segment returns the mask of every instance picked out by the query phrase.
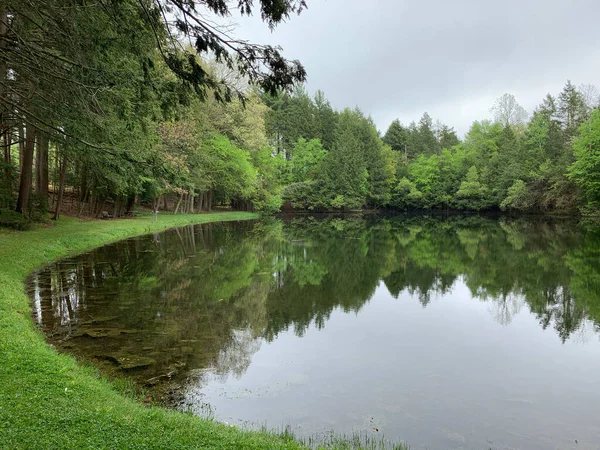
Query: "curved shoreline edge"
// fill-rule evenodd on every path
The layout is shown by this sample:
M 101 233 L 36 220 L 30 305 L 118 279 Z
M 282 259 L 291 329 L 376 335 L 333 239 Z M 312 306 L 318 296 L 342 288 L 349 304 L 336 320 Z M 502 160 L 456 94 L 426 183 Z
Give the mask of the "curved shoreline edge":
M 119 393 L 114 385 L 92 368 L 81 364 L 72 356 L 60 354 L 47 344 L 42 333 L 34 326 L 30 301 L 24 290 L 24 282 L 31 272 L 54 260 L 84 252 L 120 240 L 180 226 L 216 222 L 257 219 L 259 215 L 245 212 L 220 212 L 207 214 L 160 216 L 156 223 L 149 217 L 104 221 L 82 221 L 66 217 L 52 227 L 21 232 L 0 230 L 0 448 L 192 448 L 297 449 L 306 448 L 296 441 L 273 433 L 247 431 L 190 415 L 157 407 L 147 407 Z

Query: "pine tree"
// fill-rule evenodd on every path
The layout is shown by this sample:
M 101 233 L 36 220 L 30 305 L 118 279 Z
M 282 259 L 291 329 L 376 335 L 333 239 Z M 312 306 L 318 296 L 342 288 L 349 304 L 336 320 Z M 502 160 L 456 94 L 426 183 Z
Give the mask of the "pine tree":
M 587 119 L 587 109 L 583 97 L 569 79 L 558 97 L 558 106 L 557 111 L 567 137 L 569 139 L 573 138 L 577 133 L 579 126 Z
M 407 149 L 408 139 L 408 132 L 406 128 L 404 128 L 398 119 L 395 119 L 389 126 L 385 134 L 382 139 L 384 143 L 388 145 L 392 150 L 401 152 L 406 153 Z

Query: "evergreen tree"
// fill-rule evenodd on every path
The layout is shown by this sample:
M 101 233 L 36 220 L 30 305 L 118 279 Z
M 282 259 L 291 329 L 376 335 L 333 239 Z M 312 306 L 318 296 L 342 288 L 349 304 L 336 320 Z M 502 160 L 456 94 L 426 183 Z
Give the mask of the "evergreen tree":
M 581 94 L 572 83 L 568 80 L 558 98 L 558 106 L 557 110 L 558 116 L 562 123 L 567 139 L 572 139 L 577 133 L 579 126 L 587 119 L 587 107 Z
M 449 127 L 443 123 L 437 133 L 437 137 L 439 144 L 440 149 L 449 149 L 459 144 L 460 141 L 453 127 Z
M 405 154 L 407 150 L 406 148 L 408 143 L 408 133 L 407 129 L 403 127 L 398 119 L 395 119 L 390 125 L 382 139 L 384 143 L 388 145 L 392 150 L 396 151 L 401 152 Z
M 333 109 L 322 91 L 318 90 L 315 94 L 313 101 L 316 124 L 316 134 L 322 143 L 325 149 L 331 149 L 335 138 L 335 133 L 337 121 L 337 114 Z
M 346 109 L 339 116 L 335 142 L 325 161 L 326 185 L 330 205 L 335 208 L 343 208 L 356 209 L 361 207 L 365 204 L 368 192 L 368 174 L 364 148 L 364 142 L 361 138 L 361 123 L 362 115 L 358 111 Z
M 426 155 L 439 154 L 441 150 L 439 143 L 434 133 L 433 120 L 426 111 L 419 121 L 416 147 L 416 155 Z

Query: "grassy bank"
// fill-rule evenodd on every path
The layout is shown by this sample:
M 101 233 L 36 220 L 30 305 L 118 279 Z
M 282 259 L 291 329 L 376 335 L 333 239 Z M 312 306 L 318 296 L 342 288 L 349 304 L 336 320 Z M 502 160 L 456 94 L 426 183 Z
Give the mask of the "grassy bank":
M 59 354 L 46 344 L 42 335 L 33 325 L 29 300 L 24 293 L 23 281 L 30 272 L 52 260 L 128 237 L 181 225 L 213 221 L 238 220 L 256 218 L 254 214 L 229 212 L 200 215 L 161 216 L 156 224 L 148 218 L 108 221 L 83 222 L 67 218 L 58 222 L 56 226 L 23 232 L 0 230 L 0 448 L 193 448 L 296 449 L 302 446 L 292 439 L 262 432 L 248 432 L 181 413 L 167 411 L 156 407 L 148 408 L 119 394 L 111 383 L 100 377 L 94 369 L 80 365 L 72 357 Z

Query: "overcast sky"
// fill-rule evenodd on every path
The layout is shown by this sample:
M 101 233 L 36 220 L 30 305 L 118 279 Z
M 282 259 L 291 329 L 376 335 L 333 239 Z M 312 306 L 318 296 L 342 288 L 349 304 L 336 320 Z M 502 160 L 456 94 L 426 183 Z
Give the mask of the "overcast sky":
M 405 124 L 419 119 L 424 111 L 464 134 L 473 121 L 491 117 L 489 110 L 496 98 L 507 92 L 512 93 L 530 114 L 547 93 L 558 94 L 568 78 L 576 85 L 592 83 L 600 87 L 600 0 L 333 0 L 307 0 L 308 9 L 270 32 L 258 17 L 233 19 L 239 25 L 235 33 L 238 37 L 258 43 L 280 45 L 288 59 L 299 59 L 307 69 L 309 93 L 322 89 L 335 109 L 358 106 L 373 119 L 383 133 L 391 121 L 397 117 Z

